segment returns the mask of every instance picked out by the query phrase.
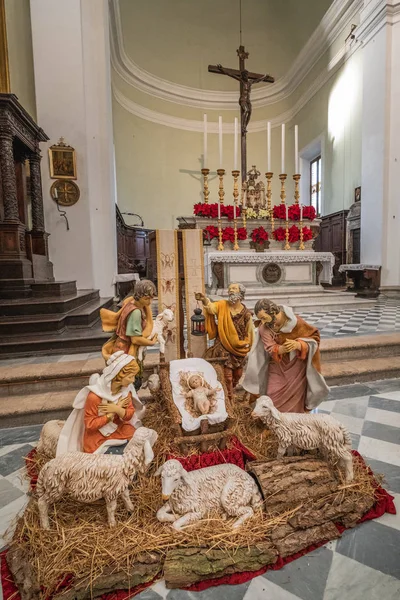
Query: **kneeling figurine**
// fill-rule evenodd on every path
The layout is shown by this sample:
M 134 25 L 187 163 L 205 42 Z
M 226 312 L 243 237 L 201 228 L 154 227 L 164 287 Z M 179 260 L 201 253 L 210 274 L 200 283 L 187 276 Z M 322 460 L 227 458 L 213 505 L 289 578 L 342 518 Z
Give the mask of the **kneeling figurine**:
M 252 414 L 253 418 L 260 418 L 276 436 L 279 443 L 278 447 L 277 458 L 282 458 L 291 446 L 306 450 L 318 449 L 332 463 L 338 462 L 340 466 L 344 467 L 346 482 L 353 481 L 353 466 L 351 450 L 352 445 L 350 435 L 346 427 L 329 415 L 322 414 L 280 413 L 269 396 L 261 396 L 257 401 Z
M 189 524 L 200 520 L 212 511 L 217 510 L 230 517 L 238 517 L 232 528 L 238 528 L 248 519 L 254 515 L 254 509 L 261 508 L 262 502 L 261 495 L 255 482 L 250 475 L 235 465 L 231 464 L 222 464 L 204 468 L 189 472 L 185 470 L 178 460 L 172 459 L 165 462 L 155 475 L 161 475 L 163 500 L 167 500 L 166 504 L 157 511 L 157 519 L 161 522 L 170 522 L 175 530 L 179 531 Z

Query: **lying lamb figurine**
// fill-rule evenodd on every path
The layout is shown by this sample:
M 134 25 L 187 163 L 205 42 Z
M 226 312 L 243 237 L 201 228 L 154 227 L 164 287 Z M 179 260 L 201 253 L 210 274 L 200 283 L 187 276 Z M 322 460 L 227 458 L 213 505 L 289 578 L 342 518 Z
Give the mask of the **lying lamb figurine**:
M 93 454 L 78 452 L 69 452 L 47 462 L 40 471 L 36 488 L 41 525 L 45 530 L 50 528 L 48 513 L 49 504 L 53 503 L 65 496 L 81 502 L 89 503 L 104 498 L 106 503 L 109 527 L 115 526 L 115 512 L 117 505 L 117 499 L 121 496 L 128 511 L 133 511 L 134 507 L 130 499 L 128 487 L 137 471 L 144 471 L 146 466 L 155 458 L 152 448 L 158 437 L 155 431 L 141 426 L 136 431 L 126 447 L 122 456 L 118 455 Z
M 49 458 L 54 458 L 56 454 L 59 437 L 62 429 L 65 424 L 65 421 L 57 420 L 51 420 L 44 424 L 42 429 L 40 435 L 39 441 L 36 448 L 38 452 L 44 455 Z
M 187 472 L 177 460 L 171 459 L 164 463 L 155 475 L 161 475 L 163 500 L 169 500 L 157 511 L 157 519 L 161 522 L 171 522 L 174 529 L 180 531 L 190 523 L 200 520 L 213 510 L 219 510 L 229 516 L 240 517 L 233 523 L 233 528 L 238 528 L 254 514 L 253 510 L 262 506 L 262 498 L 255 482 L 250 475 L 235 465 L 231 464 L 222 464 Z
M 159 401 L 161 398 L 161 389 L 160 378 L 158 374 L 152 373 L 148 378 L 142 385 L 142 389 L 148 389 L 154 401 Z
M 275 433 L 279 443 L 277 457 L 282 458 L 289 447 L 294 446 L 300 449 L 308 450 L 319 449 L 326 458 L 332 462 L 338 462 L 345 470 L 345 478 L 347 482 L 353 481 L 353 466 L 351 450 L 352 445 L 350 435 L 346 427 L 329 415 L 321 414 L 281 413 L 274 405 L 270 397 L 266 396 L 260 396 L 252 413 L 253 418 L 259 418 Z
M 155 318 L 152 330 L 149 339 L 153 339 L 156 334 L 158 336 L 158 340 L 160 347 L 160 353 L 163 354 L 165 353 L 166 338 L 164 335 L 169 323 L 170 323 L 174 320 L 175 316 L 172 310 L 168 309 L 165 309 Z M 141 362 L 143 359 L 144 347 L 140 345 L 138 353 L 138 358 Z

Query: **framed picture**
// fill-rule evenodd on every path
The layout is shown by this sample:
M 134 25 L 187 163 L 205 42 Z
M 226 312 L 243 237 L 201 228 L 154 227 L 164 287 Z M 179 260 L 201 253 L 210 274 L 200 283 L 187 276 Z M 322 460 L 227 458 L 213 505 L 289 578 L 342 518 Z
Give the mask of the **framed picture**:
M 58 144 L 51 146 L 49 149 L 50 177 L 53 179 L 77 179 L 76 166 L 76 156 L 74 148 L 65 144 L 63 138 L 61 138 Z
M 355 196 L 354 201 L 356 202 L 360 202 L 361 200 L 361 186 L 355 188 Z

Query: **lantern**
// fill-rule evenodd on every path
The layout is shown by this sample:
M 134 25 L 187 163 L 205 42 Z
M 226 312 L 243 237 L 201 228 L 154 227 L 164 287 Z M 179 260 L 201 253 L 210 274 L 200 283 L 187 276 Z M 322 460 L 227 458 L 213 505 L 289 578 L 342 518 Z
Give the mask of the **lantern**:
M 206 334 L 205 327 L 205 318 L 202 312 L 201 308 L 195 308 L 194 313 L 191 318 L 191 334 L 195 336 L 202 336 Z

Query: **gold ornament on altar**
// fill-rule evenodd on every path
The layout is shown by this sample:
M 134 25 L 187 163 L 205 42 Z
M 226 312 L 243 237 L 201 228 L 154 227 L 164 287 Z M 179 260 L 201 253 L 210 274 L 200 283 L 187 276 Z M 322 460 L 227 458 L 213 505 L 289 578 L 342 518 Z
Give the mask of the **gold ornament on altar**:
M 49 157 L 50 177 L 53 179 L 77 179 L 76 164 L 76 154 L 74 148 L 66 144 L 63 137 L 61 137 L 58 143 L 49 148 Z
M 242 193 L 241 198 L 242 210 L 244 211 L 248 208 L 255 210 L 266 209 L 266 203 L 265 186 L 262 180 L 256 181 L 261 174 L 257 169 L 255 165 L 253 165 L 251 170 L 247 172 L 247 180 L 244 181 L 242 185 Z
M 54 201 L 58 204 L 62 206 L 72 206 L 79 200 L 80 196 L 80 191 L 78 185 L 72 181 L 68 181 L 56 180 L 52 185 L 50 189 L 50 194 Z

